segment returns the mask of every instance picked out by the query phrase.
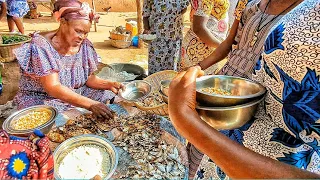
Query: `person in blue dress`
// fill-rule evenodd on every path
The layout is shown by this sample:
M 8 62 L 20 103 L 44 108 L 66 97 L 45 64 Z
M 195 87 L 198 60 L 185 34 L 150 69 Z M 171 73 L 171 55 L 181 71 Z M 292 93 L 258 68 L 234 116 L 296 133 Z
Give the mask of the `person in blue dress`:
M 1 11 L 0 20 L 2 19 L 5 14 L 5 10 L 7 15 L 7 20 L 10 33 L 11 32 L 15 32 L 15 27 L 16 25 L 18 29 L 21 34 L 24 34 L 24 28 L 23 24 L 22 19 L 28 12 L 29 11 L 29 7 L 27 1 L 28 0 L 0 0 L 1 6 Z
M 232 130 L 217 131 L 201 120 L 195 108 L 196 104 L 196 78 L 204 73 L 197 67 L 193 67 L 177 76 L 170 85 L 169 96 L 169 110 L 170 118 L 179 133 L 206 155 L 202 160 L 194 179 L 201 179 L 252 178 L 256 179 L 265 178 L 320 178 L 320 79 L 320 51 L 319 40 L 320 28 L 319 24 L 320 14 L 320 0 L 305 0 L 281 19 L 271 30 L 265 42 L 263 53 L 257 63 L 252 79 L 264 85 L 267 89 L 265 100 L 261 103 L 254 117 L 246 124 L 240 128 Z

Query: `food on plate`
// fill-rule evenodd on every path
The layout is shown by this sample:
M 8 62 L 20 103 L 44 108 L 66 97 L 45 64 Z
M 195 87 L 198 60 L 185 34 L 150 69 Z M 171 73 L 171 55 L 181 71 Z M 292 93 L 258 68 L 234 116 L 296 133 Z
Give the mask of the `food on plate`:
M 199 91 L 206 93 L 212 94 L 225 95 L 231 96 L 233 94 L 225 90 L 217 88 L 211 87 L 206 87 L 208 88 L 203 88 Z
M 58 143 L 63 143 L 61 142 L 65 141 L 65 137 L 61 134 L 57 132 L 50 131 L 47 135 L 47 136 L 50 140 L 50 141 Z
M 33 129 L 44 124 L 50 120 L 50 118 L 52 115 L 51 111 L 47 110 L 35 110 L 21 117 L 17 120 L 12 121 L 11 126 L 13 129 L 18 130 L 22 130 Z
M 58 173 L 62 179 L 88 179 L 92 178 L 98 174 L 102 178 L 106 176 L 107 169 L 109 169 L 110 163 L 110 156 L 106 150 L 106 149 L 96 145 L 83 145 L 78 147 L 77 147 L 66 154 L 66 156 L 62 160 L 58 168 Z

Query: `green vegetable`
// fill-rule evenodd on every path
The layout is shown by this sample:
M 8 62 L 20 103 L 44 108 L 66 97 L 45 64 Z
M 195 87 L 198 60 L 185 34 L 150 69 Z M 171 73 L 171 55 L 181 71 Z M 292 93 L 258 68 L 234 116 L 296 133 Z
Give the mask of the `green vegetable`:
M 3 44 L 12 44 L 28 40 L 28 37 L 16 35 L 9 35 L 11 36 L 6 35 L 2 35 L 2 38 Z

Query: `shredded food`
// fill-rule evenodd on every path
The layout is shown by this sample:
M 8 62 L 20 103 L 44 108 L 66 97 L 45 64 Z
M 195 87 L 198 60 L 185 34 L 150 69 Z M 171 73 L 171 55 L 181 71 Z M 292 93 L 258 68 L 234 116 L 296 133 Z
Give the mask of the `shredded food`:
M 17 120 L 13 121 L 11 125 L 12 128 L 18 130 L 22 130 L 33 129 L 44 124 L 49 120 L 51 116 L 51 112 L 46 110 L 35 110 L 23 116 Z
M 206 88 L 202 88 L 201 91 L 202 92 L 211 94 L 226 95 L 230 96 L 233 94 L 229 92 L 228 91 L 217 88 L 209 87 Z

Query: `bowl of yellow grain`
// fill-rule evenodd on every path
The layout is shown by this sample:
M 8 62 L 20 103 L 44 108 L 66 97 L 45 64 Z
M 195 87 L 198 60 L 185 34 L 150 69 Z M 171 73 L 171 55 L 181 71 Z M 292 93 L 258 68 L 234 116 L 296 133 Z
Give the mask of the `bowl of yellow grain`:
M 227 107 L 240 105 L 255 101 L 260 99 L 264 96 L 266 92 L 266 88 L 260 84 L 251 80 L 243 78 L 236 77 L 223 75 L 213 75 L 209 76 L 205 76 L 201 77 L 196 80 L 196 95 L 197 101 L 200 106 L 211 107 Z
M 25 137 L 29 135 L 35 130 L 37 129 L 41 131 L 42 133 L 47 134 L 51 129 L 55 122 L 55 119 L 58 113 L 56 109 L 53 107 L 45 105 L 36 105 L 38 106 L 34 106 L 23 109 L 16 112 L 9 116 L 4 122 L 2 126 L 3 130 L 7 131 L 9 134 L 22 137 Z

